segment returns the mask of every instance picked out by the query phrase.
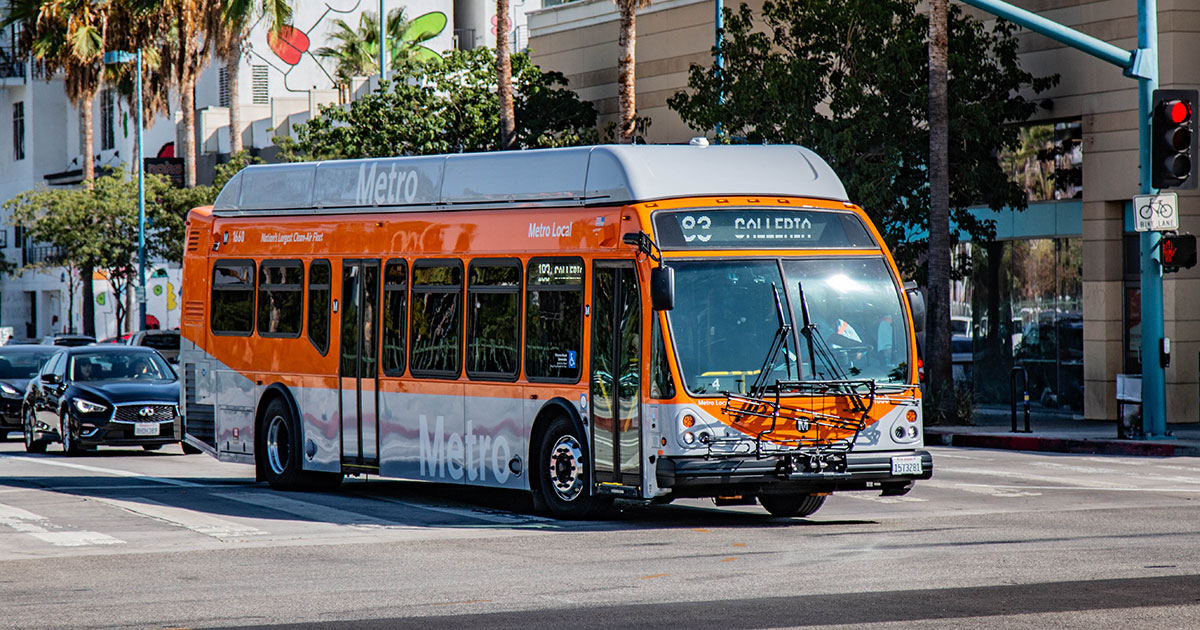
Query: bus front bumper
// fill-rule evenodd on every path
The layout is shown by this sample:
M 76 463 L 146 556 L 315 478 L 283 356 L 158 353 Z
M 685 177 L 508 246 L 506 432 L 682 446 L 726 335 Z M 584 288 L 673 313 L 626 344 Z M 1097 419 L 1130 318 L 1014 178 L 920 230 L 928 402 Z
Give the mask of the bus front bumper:
M 845 466 L 823 471 L 795 472 L 789 465 L 787 456 L 710 458 L 698 457 L 660 458 L 657 463 L 657 482 L 659 487 L 669 489 L 674 496 L 712 496 L 726 494 L 731 490 L 754 492 L 761 490 L 780 491 L 830 492 L 852 490 L 881 490 L 886 494 L 904 494 L 914 481 L 932 478 L 933 471 L 932 455 L 924 450 L 911 451 L 850 452 L 846 454 Z M 919 458 L 920 473 L 913 466 L 914 458 Z M 905 465 L 898 466 L 894 458 L 905 458 Z M 905 472 L 898 474 L 897 468 L 904 468 Z

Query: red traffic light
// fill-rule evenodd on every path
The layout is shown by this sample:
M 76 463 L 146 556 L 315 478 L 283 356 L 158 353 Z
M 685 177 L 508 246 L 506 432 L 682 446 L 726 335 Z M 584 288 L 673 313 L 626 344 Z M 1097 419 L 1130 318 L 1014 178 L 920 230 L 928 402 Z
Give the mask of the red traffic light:
M 1176 100 L 1164 104 L 1170 122 L 1174 124 L 1179 124 L 1184 122 L 1191 117 L 1191 107 L 1189 103 L 1185 101 Z

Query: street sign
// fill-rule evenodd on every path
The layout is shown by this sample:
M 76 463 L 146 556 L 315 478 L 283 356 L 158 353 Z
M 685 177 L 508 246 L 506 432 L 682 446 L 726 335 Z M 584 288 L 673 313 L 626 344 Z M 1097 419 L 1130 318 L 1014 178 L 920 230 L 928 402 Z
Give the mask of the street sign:
M 1175 192 L 1152 195 L 1140 195 L 1133 198 L 1135 230 L 1139 232 L 1152 231 L 1174 231 L 1179 229 L 1178 208 L 1178 198 Z

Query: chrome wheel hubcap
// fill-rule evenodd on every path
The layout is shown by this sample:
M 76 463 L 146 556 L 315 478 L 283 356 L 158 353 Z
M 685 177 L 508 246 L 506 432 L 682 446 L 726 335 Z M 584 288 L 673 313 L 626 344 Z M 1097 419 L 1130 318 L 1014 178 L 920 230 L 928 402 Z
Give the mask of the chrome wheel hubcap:
M 579 497 L 584 489 L 583 451 L 579 443 L 572 435 L 564 435 L 558 439 L 551 451 L 548 464 L 549 479 L 558 497 L 565 501 L 572 501 Z
M 283 416 L 275 415 L 269 422 L 266 440 L 268 462 L 272 472 L 277 475 L 281 475 L 285 472 L 289 458 L 290 438 L 288 424 Z

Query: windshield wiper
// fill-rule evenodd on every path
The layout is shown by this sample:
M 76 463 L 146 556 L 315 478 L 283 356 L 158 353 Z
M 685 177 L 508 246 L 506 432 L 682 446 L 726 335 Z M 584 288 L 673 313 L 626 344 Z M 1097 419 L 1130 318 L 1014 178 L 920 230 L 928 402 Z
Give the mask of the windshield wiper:
M 774 368 L 776 359 L 781 350 L 784 355 L 784 361 L 787 379 L 791 380 L 792 370 L 791 356 L 787 346 L 787 340 L 791 335 L 792 327 L 785 318 L 782 302 L 778 288 L 772 282 L 772 288 L 777 316 L 778 326 L 763 364 L 749 390 L 751 396 L 760 396 L 767 391 L 767 381 Z M 797 366 L 797 378 L 799 376 Z
M 848 380 L 848 377 L 838 361 L 816 325 L 811 322 L 802 283 L 797 280 L 803 325 L 801 332 L 806 339 L 809 347 L 809 354 L 813 363 L 813 376 L 815 380 L 819 376 L 817 365 L 818 358 L 824 365 L 827 371 L 825 375 L 828 380 Z

